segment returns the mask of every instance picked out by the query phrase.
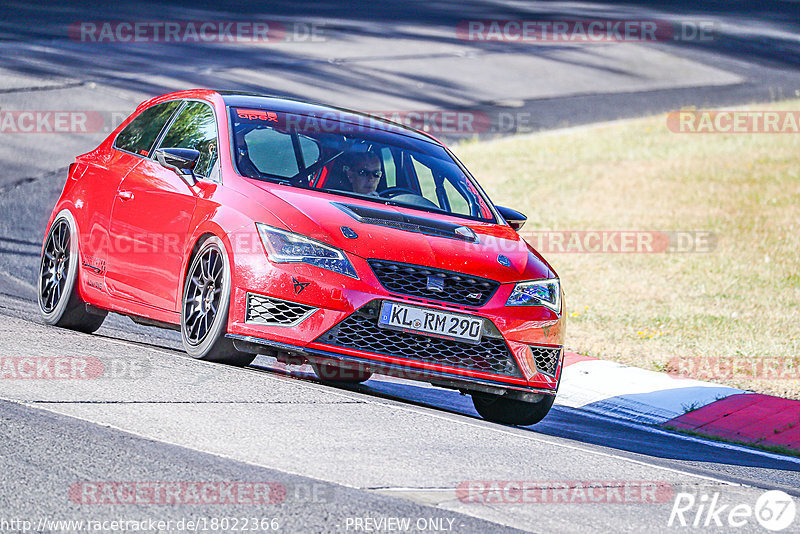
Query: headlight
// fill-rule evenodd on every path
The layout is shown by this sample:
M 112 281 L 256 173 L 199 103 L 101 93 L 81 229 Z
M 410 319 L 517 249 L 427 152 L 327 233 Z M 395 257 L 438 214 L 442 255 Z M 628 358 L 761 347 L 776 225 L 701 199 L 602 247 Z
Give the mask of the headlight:
M 268 258 L 275 263 L 305 263 L 326 269 L 358 279 L 354 268 L 346 256 L 341 250 L 298 234 L 274 228 L 261 223 L 256 223 L 260 238 L 267 252 Z
M 517 283 L 507 301 L 506 306 L 536 306 L 543 305 L 559 313 L 561 308 L 560 283 L 559 279 L 549 279 L 534 281 Z

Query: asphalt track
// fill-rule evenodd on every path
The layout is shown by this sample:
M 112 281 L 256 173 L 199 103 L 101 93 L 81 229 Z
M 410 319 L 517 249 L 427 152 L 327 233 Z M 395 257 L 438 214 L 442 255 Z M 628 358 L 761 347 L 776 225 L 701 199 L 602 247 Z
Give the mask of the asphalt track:
M 243 371 L 186 358 L 174 333 L 135 325 L 127 319 L 113 316 L 92 336 L 46 327 L 37 319 L 33 287 L 46 216 L 60 190 L 71 156 L 96 146 L 104 131 L 86 134 L 1 134 L 0 150 L 0 344 L 3 356 L 96 358 L 118 374 L 90 380 L 1 380 L 0 385 L 0 521 L 30 520 L 34 531 L 74 531 L 39 520 L 131 520 L 239 517 L 274 518 L 284 532 L 368 531 L 366 519 L 409 519 L 412 530 L 574 532 L 666 532 L 673 498 L 654 503 L 589 502 L 573 496 L 571 502 L 511 502 L 514 496 L 475 503 L 456 490 L 473 481 L 534 481 L 547 486 L 654 482 L 677 492 L 719 497 L 721 505 L 754 504 L 764 490 L 779 489 L 800 498 L 800 460 L 592 416 L 557 405 L 545 421 L 531 428 L 506 427 L 479 420 L 467 396 L 381 377 L 354 389 L 335 388 L 317 383 L 304 369 L 285 369 L 266 359 Z M 553 3 L 548 5 L 511 3 L 411 4 L 350 3 L 347 10 L 334 4 L 240 3 L 227 11 L 211 8 L 121 2 L 89 10 L 80 2 L 38 7 L 6 3 L 0 28 L 1 109 L 88 110 L 125 114 L 147 96 L 187 85 L 247 89 L 311 97 L 364 109 L 480 109 L 496 118 L 500 112 L 529 113 L 536 129 L 664 111 L 684 105 L 721 106 L 793 95 L 798 87 L 797 2 L 760 2 L 758 18 L 745 3 L 695 3 Z M 248 18 L 258 13 L 279 20 L 311 20 L 328 25 L 326 43 L 282 43 L 263 47 L 109 46 L 100 50 L 65 38 L 64 23 L 81 20 L 134 19 L 144 12 L 175 20 Z M 712 42 L 582 47 L 458 42 L 453 26 L 469 17 L 517 19 L 536 16 L 558 18 L 621 16 L 636 18 L 679 17 L 719 21 L 720 37 Z M 98 482 L 272 482 L 285 489 L 285 497 L 275 504 L 92 504 L 69 499 L 77 483 Z M 503 84 L 490 84 L 496 64 L 516 72 L 538 66 L 550 74 L 544 79 L 529 74 Z M 737 532 L 765 531 L 753 518 Z M 657 59 L 664 73 L 653 73 L 649 65 Z M 1 522 L 0 532 L 22 531 Z

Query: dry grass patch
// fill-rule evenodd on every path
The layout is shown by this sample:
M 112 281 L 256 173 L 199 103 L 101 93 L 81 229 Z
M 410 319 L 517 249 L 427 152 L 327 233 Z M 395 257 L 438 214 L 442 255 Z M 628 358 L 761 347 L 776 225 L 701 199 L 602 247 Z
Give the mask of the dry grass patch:
M 710 230 L 718 237 L 718 245 L 712 253 L 663 254 L 544 254 L 561 276 L 567 297 L 568 328 L 567 343 L 571 350 L 661 371 L 675 358 L 740 356 L 749 359 L 772 357 L 800 362 L 800 232 L 800 134 L 674 134 L 666 128 L 666 115 L 642 119 L 488 142 L 466 142 L 454 149 L 497 203 L 518 209 L 530 217 L 525 230 Z M 800 380 L 720 380 L 732 386 L 800 399 Z M 800 100 L 755 107 L 762 108 L 800 110 Z

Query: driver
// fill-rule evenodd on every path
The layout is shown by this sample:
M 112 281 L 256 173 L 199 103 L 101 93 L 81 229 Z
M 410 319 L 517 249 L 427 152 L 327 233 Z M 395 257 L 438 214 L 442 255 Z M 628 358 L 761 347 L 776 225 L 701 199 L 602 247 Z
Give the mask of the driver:
M 352 190 L 355 193 L 372 196 L 378 196 L 377 189 L 379 182 L 383 175 L 380 158 L 375 152 L 368 151 L 366 152 L 351 152 L 347 153 L 342 156 L 342 171 L 344 176 L 349 183 Z

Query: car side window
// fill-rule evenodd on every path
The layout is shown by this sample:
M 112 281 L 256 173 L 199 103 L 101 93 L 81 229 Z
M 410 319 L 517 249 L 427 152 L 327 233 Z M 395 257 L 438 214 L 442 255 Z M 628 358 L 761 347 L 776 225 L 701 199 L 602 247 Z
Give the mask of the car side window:
M 436 205 L 439 206 L 436 194 L 434 178 L 431 169 L 413 157 L 412 158 L 414 170 L 417 176 L 419 188 L 422 196 Z
M 298 135 L 304 166 L 307 167 L 318 161 L 321 155 L 320 148 L 317 142 L 311 138 L 304 135 Z
M 417 177 L 421 193 L 428 200 L 432 202 L 437 206 L 450 212 L 465 215 L 472 215 L 469 201 L 461 191 L 449 180 L 441 176 L 441 182 L 442 190 L 437 192 L 436 181 L 434 178 L 433 170 L 424 163 L 412 156 L 414 170 Z
M 217 129 L 215 116 L 210 105 L 203 102 L 189 102 L 178 114 L 160 143 L 158 148 L 184 148 L 197 150 L 201 153 L 194 170 L 195 174 L 204 177 L 209 177 L 218 157 Z
M 450 206 L 451 212 L 464 215 L 472 215 L 469 202 L 461 192 L 455 187 L 451 181 L 445 179 L 444 183 L 444 187 Z
M 298 165 L 291 136 L 271 128 L 259 128 L 247 132 L 243 137 L 250 159 L 259 172 L 272 176 L 283 177 L 291 177 L 299 172 Z M 316 148 L 317 155 L 320 149 Z M 306 149 L 307 145 L 302 148 Z
M 397 171 L 391 149 L 387 147 L 380 150 L 384 173 L 385 173 L 386 187 L 397 187 Z
M 180 103 L 179 99 L 155 105 L 143 111 L 119 133 L 114 143 L 115 148 L 143 156 L 148 157 L 159 134 Z

